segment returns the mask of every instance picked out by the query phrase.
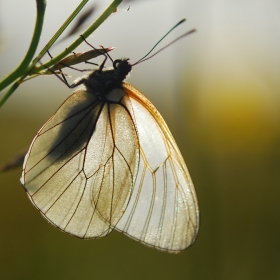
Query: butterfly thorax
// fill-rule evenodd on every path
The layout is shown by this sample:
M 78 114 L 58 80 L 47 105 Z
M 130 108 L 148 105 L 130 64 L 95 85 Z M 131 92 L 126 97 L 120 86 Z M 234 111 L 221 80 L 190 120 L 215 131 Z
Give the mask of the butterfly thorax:
M 124 80 L 132 68 L 127 59 L 121 59 L 119 60 L 115 60 L 113 64 L 113 69 L 108 69 L 104 70 L 101 68 L 90 73 L 87 77 L 82 79 L 78 84 L 84 84 L 88 91 L 92 93 L 101 99 L 105 99 L 109 92 L 110 92 L 114 89 L 118 88 L 122 88 L 122 84 Z

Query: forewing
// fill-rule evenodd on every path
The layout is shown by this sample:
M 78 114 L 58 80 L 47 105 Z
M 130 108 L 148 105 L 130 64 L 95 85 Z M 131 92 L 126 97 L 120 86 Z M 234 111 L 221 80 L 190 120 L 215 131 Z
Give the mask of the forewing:
M 141 242 L 158 249 L 176 253 L 185 249 L 193 243 L 197 235 L 199 224 L 199 213 L 197 199 L 193 185 L 185 163 L 175 142 L 166 124 L 160 114 L 147 98 L 132 86 L 125 83 L 124 88 L 131 100 L 132 106 L 134 111 L 140 146 L 140 160 L 138 174 L 131 198 L 127 208 L 123 216 L 117 225 L 116 229 Z
M 115 104 L 103 103 L 95 98 L 93 94 L 80 90 L 71 95 L 62 105 L 49 121 L 42 127 L 33 140 L 25 159 L 21 181 L 30 199 L 35 206 L 48 221 L 63 231 L 82 238 L 88 238 L 99 237 L 107 235 L 118 221 L 127 205 L 130 196 L 139 159 L 138 146 L 138 141 L 133 121 L 129 113 L 122 104 Z M 127 134 L 124 138 L 121 132 L 123 127 Z

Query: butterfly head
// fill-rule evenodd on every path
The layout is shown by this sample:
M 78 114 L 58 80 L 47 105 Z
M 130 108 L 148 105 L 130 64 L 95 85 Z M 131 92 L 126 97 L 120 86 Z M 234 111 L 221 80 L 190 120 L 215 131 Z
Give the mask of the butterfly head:
M 124 80 L 128 74 L 132 69 L 132 65 L 129 63 L 128 58 L 123 58 L 125 59 L 118 59 L 113 62 L 114 71 L 118 77 L 122 80 Z

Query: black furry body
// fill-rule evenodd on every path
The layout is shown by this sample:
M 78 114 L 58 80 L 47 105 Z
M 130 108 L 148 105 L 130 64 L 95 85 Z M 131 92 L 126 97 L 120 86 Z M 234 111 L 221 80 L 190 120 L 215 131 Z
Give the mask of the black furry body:
M 120 59 L 114 61 L 113 65 L 113 69 L 103 70 L 104 66 L 103 62 L 99 69 L 92 72 L 87 76 L 80 79 L 72 86 L 75 87 L 82 84 L 86 87 L 87 91 L 95 94 L 97 98 L 102 99 L 106 99 L 107 94 L 114 89 L 118 88 L 122 88 L 122 84 L 129 72 L 131 71 L 132 67 L 128 61 L 128 59 Z

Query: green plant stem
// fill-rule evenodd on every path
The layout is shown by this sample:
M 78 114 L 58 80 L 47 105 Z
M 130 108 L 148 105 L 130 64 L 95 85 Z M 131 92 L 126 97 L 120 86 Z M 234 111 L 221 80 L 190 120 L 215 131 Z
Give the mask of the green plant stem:
M 84 6 L 89 0 L 83 0 L 75 10 L 64 23 L 39 54 L 34 60 L 30 63 L 34 55 L 38 45 L 42 30 L 44 17 L 46 6 L 45 0 L 36 0 L 37 4 L 37 14 L 36 23 L 32 40 L 28 51 L 24 59 L 20 65 L 11 73 L 0 82 L 0 91 L 2 90 L 13 82 L 16 81 L 14 84 L 3 97 L 0 101 L 0 109 L 6 101 L 24 80 L 27 75 L 33 71 L 35 65 L 39 62 L 42 57 L 50 48 L 59 37 L 62 33 L 81 10 Z M 113 0 L 111 4 L 108 7 L 96 21 L 82 34 L 85 39 L 91 34 L 114 12 L 118 6 L 123 0 Z M 75 41 L 67 48 L 63 52 L 40 67 L 35 68 L 37 73 L 58 63 L 75 49 L 83 42 L 83 38 L 81 36 Z
M 16 89 L 17 89 L 21 82 L 19 81 L 17 82 L 15 82 L 9 89 L 5 94 L 1 100 L 0 101 L 0 109 L 8 99 Z
M 85 38 L 86 38 L 94 32 L 111 14 L 115 11 L 118 6 L 123 0 L 114 0 L 95 22 L 81 35 Z M 37 68 L 36 69 L 37 74 L 38 72 L 46 69 L 51 67 L 59 62 L 78 47 L 84 40 L 80 35 L 71 45 L 58 55 L 49 61 L 42 65 Z M 48 51 L 49 48 L 48 45 L 41 51 Z
M 18 78 L 22 76 L 33 58 L 38 45 L 42 30 L 46 5 L 46 1 L 44 0 L 36 0 L 37 8 L 37 14 L 35 27 L 32 40 L 28 50 L 23 60 L 18 67 L 1 81 L 0 82 L 0 91 L 2 90 L 17 79 Z M 0 104 L 0 108 L 4 103 L 1 99 Z
M 46 45 L 39 54 L 33 61 L 29 68 L 32 68 L 37 62 L 41 61 L 40 60 L 46 53 L 60 36 L 68 26 L 78 14 L 89 0 L 83 0 L 73 12 L 67 19 L 55 34 Z
M 0 83 L 0 91 L 2 90 L 17 79 L 16 86 L 12 86 L 1 100 L 0 103 L 0 107 L 2 106 L 16 89 L 22 81 L 29 73 L 35 65 L 42 57 L 46 52 L 53 44 L 61 34 L 67 27 L 80 11 L 89 0 L 83 0 L 80 4 L 64 23 L 59 29 L 56 33 L 51 39 L 46 46 L 32 62 L 30 65 L 30 63 L 34 55 L 39 42 L 40 37 L 42 29 L 44 16 L 46 5 L 45 0 L 37 0 L 37 18 L 33 38 L 31 42 L 29 50 L 26 56 L 22 62 L 18 67 L 18 68 L 11 73 L 5 78 Z

